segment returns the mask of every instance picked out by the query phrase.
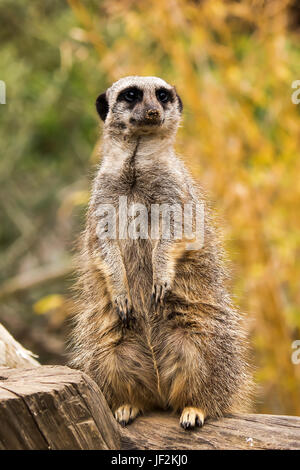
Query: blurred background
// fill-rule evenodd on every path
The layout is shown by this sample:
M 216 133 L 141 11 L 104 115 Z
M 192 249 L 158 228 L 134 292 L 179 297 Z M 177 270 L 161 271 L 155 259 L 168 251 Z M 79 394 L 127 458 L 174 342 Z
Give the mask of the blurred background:
M 98 147 L 101 140 L 101 129 L 94 105 L 96 97 L 115 80 L 127 75 L 157 75 L 175 85 L 184 103 L 183 122 L 177 140 L 177 150 L 198 180 L 204 185 L 222 222 L 226 245 L 233 267 L 233 285 L 234 299 L 249 320 L 253 361 L 256 367 L 255 376 L 259 391 L 255 405 L 256 412 L 300 415 L 300 366 L 292 363 L 292 342 L 300 338 L 300 230 L 299 215 L 300 193 L 300 106 L 292 103 L 292 82 L 300 78 L 300 7 L 298 1 L 274 0 L 221 1 L 217 0 L 123 0 L 71 1 L 49 0 L 30 2 L 23 0 L 0 0 L 0 79 L 6 82 L 6 105 L 0 105 L 0 132 L 1 148 L 0 171 L 0 321 L 18 341 L 37 354 L 42 364 L 63 364 L 67 362 L 65 343 L 69 331 L 72 308 L 70 289 L 73 283 L 72 260 L 76 238 L 83 227 L 91 179 L 99 159 Z

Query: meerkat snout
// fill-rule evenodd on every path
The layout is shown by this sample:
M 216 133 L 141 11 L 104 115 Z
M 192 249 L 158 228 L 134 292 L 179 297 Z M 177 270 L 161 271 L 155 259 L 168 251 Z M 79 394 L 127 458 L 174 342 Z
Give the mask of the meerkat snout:
M 159 110 L 154 108 L 155 109 L 151 108 L 152 109 L 148 109 L 145 114 L 145 119 L 148 121 L 156 121 L 160 116 Z
M 132 115 L 129 120 L 129 123 L 136 127 L 151 126 L 161 126 L 163 122 L 163 118 L 161 110 L 153 104 L 144 103 L 143 100 L 140 105 L 135 106 Z
M 147 107 L 147 104 L 144 108 L 143 112 L 141 113 L 141 117 L 136 120 L 134 124 L 135 124 L 139 126 L 160 126 L 163 124 L 163 120 L 162 113 L 160 109 L 153 106 Z
M 146 115 L 149 119 L 157 118 L 159 115 L 159 111 L 155 109 L 149 109 L 151 110 L 147 110 Z
M 123 78 L 116 82 L 104 93 L 97 98 L 96 105 L 98 113 L 104 122 L 104 128 L 117 135 L 127 134 L 152 133 L 161 133 L 169 136 L 176 132 L 181 117 L 182 103 L 174 87 L 158 77 L 142 77 L 134 76 Z

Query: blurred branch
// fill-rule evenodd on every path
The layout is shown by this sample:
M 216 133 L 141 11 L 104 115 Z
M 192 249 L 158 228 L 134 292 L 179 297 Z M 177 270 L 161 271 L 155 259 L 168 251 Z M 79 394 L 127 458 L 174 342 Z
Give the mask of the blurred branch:
M 70 262 L 65 264 L 57 266 L 58 265 L 51 265 L 37 268 L 20 274 L 10 279 L 3 283 L 0 287 L 0 299 L 13 295 L 19 292 L 28 290 L 37 286 L 63 278 L 70 274 L 72 271 L 72 263 Z
M 0 269 L 3 269 L 14 264 L 18 258 L 21 258 L 24 253 L 29 251 L 37 242 L 40 236 L 40 233 L 38 229 L 33 229 L 33 231 L 29 232 L 25 235 L 18 238 L 7 248 L 6 252 L 2 254 L 0 262 Z

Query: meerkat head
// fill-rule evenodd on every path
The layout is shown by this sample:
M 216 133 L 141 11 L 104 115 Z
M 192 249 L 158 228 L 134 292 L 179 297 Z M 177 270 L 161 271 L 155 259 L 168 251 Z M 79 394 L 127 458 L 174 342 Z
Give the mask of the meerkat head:
M 97 110 L 101 118 L 104 122 L 104 128 L 115 135 L 123 136 L 128 135 L 157 134 L 161 136 L 173 134 L 176 132 L 180 120 L 182 109 L 182 103 L 174 87 L 157 77 L 146 77 L 132 76 L 123 78 L 119 80 L 97 98 L 96 105 Z

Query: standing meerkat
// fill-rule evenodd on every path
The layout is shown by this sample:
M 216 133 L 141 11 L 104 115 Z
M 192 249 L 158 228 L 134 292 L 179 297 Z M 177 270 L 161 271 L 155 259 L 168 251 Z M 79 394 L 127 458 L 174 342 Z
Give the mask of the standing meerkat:
M 78 286 L 76 323 L 73 336 L 73 365 L 85 371 L 98 383 L 118 421 L 124 426 L 132 421 L 141 412 L 157 408 L 170 409 L 180 413 L 180 425 L 186 429 L 204 425 L 205 417 L 217 417 L 246 407 L 250 381 L 246 359 L 246 339 L 239 314 L 233 306 L 225 286 L 227 275 L 222 259 L 222 253 L 202 192 L 174 152 L 173 143 L 181 117 L 182 103 L 174 88 L 160 78 L 131 76 L 117 81 L 97 99 L 96 108 L 104 124 L 101 163 L 94 181 L 85 230 L 82 234 Z M 171 206 L 179 209 L 190 203 L 204 206 L 203 243 L 192 247 L 186 237 L 173 237 L 177 219 L 174 214 L 170 216 L 170 230 L 166 237 L 162 232 L 162 222 L 159 223 L 158 236 L 152 236 L 150 217 L 146 222 L 146 230 L 132 231 L 130 237 L 124 221 L 127 215 L 130 224 L 145 207 L 150 215 L 152 208 Z M 118 228 L 117 234 L 103 223 L 108 212 Z M 139 209 L 136 213 L 129 206 Z M 126 200 L 127 207 L 120 205 Z

